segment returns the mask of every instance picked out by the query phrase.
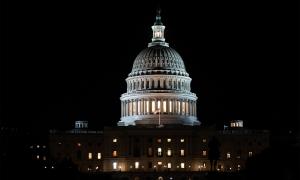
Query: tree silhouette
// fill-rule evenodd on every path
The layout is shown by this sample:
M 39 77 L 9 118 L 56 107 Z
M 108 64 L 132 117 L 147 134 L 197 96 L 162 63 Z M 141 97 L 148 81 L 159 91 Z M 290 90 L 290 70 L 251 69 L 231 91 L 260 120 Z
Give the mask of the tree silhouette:
M 219 151 L 220 143 L 219 141 L 214 135 L 208 143 L 208 149 L 209 147 L 208 154 L 208 159 L 210 160 L 211 170 L 211 171 L 214 170 L 215 172 L 216 168 L 218 159 L 219 161 L 220 155 L 220 149 Z

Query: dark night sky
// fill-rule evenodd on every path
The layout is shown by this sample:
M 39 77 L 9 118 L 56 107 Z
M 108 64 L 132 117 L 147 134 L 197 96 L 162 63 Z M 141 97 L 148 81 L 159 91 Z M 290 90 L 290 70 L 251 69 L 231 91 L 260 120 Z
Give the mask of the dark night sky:
M 8 37 L 8 58 L 4 63 L 6 72 L 2 82 L 8 88 L 2 88 L 2 123 L 10 126 L 38 128 L 65 128 L 73 126 L 73 120 L 86 119 L 95 127 L 100 128 L 104 125 L 115 125 L 120 117 L 120 95 L 126 91 L 125 79 L 130 71 L 136 55 L 150 42 L 152 33 L 151 26 L 154 22 L 157 3 L 113 2 L 108 3 L 83 1 L 77 2 L 48 1 L 24 2 L 19 3 L 9 2 L 8 7 Z M 166 40 L 183 58 L 186 68 L 192 79 L 192 91 L 198 95 L 198 117 L 204 124 L 209 125 L 216 123 L 220 124 L 231 119 L 243 119 L 248 127 L 276 129 L 289 129 L 298 127 L 299 91 L 299 4 L 289 4 L 285 2 L 249 2 L 239 1 L 233 2 L 221 1 L 179 2 L 161 2 L 163 24 L 166 26 Z

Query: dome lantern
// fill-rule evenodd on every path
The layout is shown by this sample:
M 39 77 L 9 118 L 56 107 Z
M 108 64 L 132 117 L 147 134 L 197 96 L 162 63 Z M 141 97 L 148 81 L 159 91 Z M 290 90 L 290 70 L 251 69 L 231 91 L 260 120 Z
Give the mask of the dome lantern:
M 161 11 L 159 8 L 157 11 L 156 20 L 153 26 L 152 27 L 153 34 L 152 41 L 152 42 L 148 44 L 148 48 L 149 47 L 157 45 L 168 46 L 168 43 L 165 42 L 164 33 L 165 27 L 162 22 L 161 19 Z

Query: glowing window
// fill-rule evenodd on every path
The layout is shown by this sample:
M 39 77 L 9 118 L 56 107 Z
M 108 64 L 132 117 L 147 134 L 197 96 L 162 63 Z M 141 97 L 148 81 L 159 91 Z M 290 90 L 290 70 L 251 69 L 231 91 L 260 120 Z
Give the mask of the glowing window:
M 181 163 L 180 166 L 181 168 L 185 168 L 185 163 Z
M 167 152 L 167 156 L 172 156 L 172 152 L 171 149 L 168 149 Z
M 186 111 L 188 114 L 189 110 L 189 103 L 187 101 L 186 106 Z
M 149 101 L 147 99 L 146 104 L 146 112 L 149 113 Z
M 181 105 L 182 109 L 182 114 L 185 114 L 185 102 L 182 102 L 182 107 Z
M 79 147 L 81 147 L 81 143 L 78 142 L 77 145 Z
M 39 159 L 41 157 L 38 155 L 37 154 L 36 159 Z
M 185 141 L 182 137 L 182 139 L 180 139 L 180 142 L 184 142 Z
M 204 138 L 203 140 L 202 138 L 202 142 L 205 143 L 208 141 Z
M 43 160 L 45 161 L 46 160 L 46 156 L 43 156 Z
M 38 145 L 35 147 L 39 148 L 41 146 Z
M 117 162 L 113 162 L 113 169 L 117 169 Z
M 158 109 L 161 109 L 161 101 L 159 100 L 158 99 L 157 104 Z
M 158 165 L 162 165 L 162 162 L 158 162 Z
M 102 155 L 101 157 L 101 153 L 98 152 L 97 155 L 97 159 L 101 159 Z
M 178 99 L 177 104 L 177 113 L 180 114 L 180 101 Z
M 228 160 L 231 156 L 230 152 L 227 152 L 227 158 Z
M 117 151 L 115 149 L 112 154 L 113 157 L 117 157 Z
M 136 113 L 139 115 L 141 111 L 141 102 L 139 100 L 137 103 L 138 112 Z
M 161 143 L 161 139 L 160 138 L 156 140 L 158 141 L 156 142 Z
M 171 167 L 171 163 L 168 163 L 167 166 L 168 169 L 172 168 Z
M 184 156 L 185 154 L 184 149 L 181 149 L 180 152 L 180 156 Z
M 169 101 L 169 111 L 171 114 L 172 110 L 172 101 Z
M 133 107 L 133 114 L 131 115 L 136 115 L 136 102 L 134 100 L 133 105 L 132 109 Z
M 160 31 L 156 31 L 154 34 L 155 38 L 161 38 L 162 37 L 162 33 Z
M 155 107 L 155 102 L 156 101 L 152 100 L 152 112 L 153 114 L 156 108 Z
M 163 112 L 167 112 L 167 103 L 165 99 L 163 102 Z
M 203 152 L 202 150 L 202 155 L 205 156 L 207 155 L 207 151 L 205 149 Z
M 203 166 L 203 168 L 206 168 L 206 163 L 204 161 Z
M 162 148 L 158 147 L 160 148 L 157 148 L 157 156 L 162 156 Z
M 88 159 L 92 159 L 92 153 L 90 151 L 88 154 Z
M 249 157 L 252 157 L 253 153 L 250 151 L 248 154 Z
M 113 141 L 115 144 L 117 142 L 117 138 L 114 138 Z
M 138 169 L 139 167 L 139 162 L 135 162 L 135 169 Z
M 168 137 L 167 142 L 171 142 L 171 139 L 169 138 Z

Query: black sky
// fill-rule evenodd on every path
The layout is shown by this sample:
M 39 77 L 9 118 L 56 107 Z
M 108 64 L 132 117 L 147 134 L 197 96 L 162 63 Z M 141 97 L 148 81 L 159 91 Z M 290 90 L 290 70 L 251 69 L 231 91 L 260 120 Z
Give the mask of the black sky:
M 95 2 L 81 1 L 77 2 L 47 1 L 23 2 L 8 2 L 7 34 L 8 44 L 7 58 L 4 65 L 6 72 L 2 82 L 2 97 L 1 107 L 2 123 L 10 126 L 38 128 L 71 128 L 75 119 L 88 119 L 91 125 L 98 128 L 116 124 L 120 116 L 120 95 L 126 91 L 125 79 L 130 72 L 135 57 L 151 40 L 151 26 L 154 21 L 157 2 Z M 214 1 L 186 2 L 164 1 L 160 3 L 162 11 L 162 20 L 166 28 L 166 40 L 183 58 L 187 70 L 192 78 L 192 91 L 198 95 L 198 114 L 200 121 L 207 125 L 220 124 L 231 119 L 243 119 L 248 127 L 276 129 L 297 129 L 299 117 L 299 3 L 275 2 Z

